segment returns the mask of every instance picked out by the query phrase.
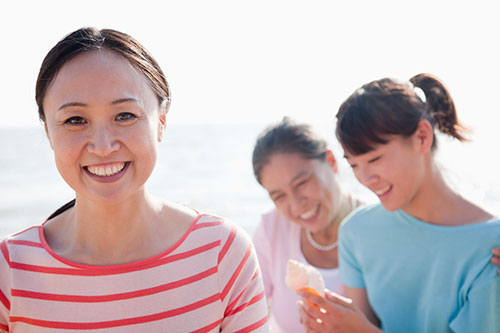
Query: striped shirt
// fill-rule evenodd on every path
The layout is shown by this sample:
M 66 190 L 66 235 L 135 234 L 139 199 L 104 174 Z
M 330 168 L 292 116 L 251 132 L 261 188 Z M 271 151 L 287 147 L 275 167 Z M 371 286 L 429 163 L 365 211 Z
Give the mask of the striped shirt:
M 267 309 L 262 280 L 254 250 L 248 235 L 229 221 L 216 217 L 202 214 L 197 217 L 183 236 L 175 245 L 159 255 L 140 261 L 122 265 L 98 266 L 75 263 L 60 257 L 49 248 L 44 237 L 42 225 L 33 226 L 2 241 L 0 247 L 0 330 L 15 332 L 60 332 L 67 331 L 144 332 L 261 332 L 267 331 Z

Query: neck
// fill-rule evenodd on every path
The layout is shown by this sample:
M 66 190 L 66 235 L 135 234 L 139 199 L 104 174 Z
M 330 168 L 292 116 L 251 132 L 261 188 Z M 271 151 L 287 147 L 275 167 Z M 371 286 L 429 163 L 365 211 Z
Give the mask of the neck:
M 66 236 L 70 239 L 73 249 L 78 249 L 92 257 L 107 257 L 111 262 L 116 258 L 127 258 L 131 252 L 144 246 L 144 240 L 150 239 L 156 230 L 157 217 L 161 208 L 154 200 L 144 193 L 123 202 L 105 205 L 90 201 L 85 198 L 77 197 L 75 207 L 67 217 L 65 225 Z
M 354 201 L 351 196 L 341 191 L 339 198 L 338 208 L 336 213 L 326 228 L 317 232 L 313 234 L 315 239 L 321 244 L 326 244 L 333 241 L 337 239 L 338 228 L 341 222 L 355 207 Z
M 402 208 L 404 212 L 417 218 L 425 222 L 438 225 L 459 225 L 468 224 L 472 221 L 478 222 L 490 215 L 462 197 L 457 193 L 451 189 L 444 179 L 438 166 L 430 159 L 428 170 L 421 185 L 409 203 Z

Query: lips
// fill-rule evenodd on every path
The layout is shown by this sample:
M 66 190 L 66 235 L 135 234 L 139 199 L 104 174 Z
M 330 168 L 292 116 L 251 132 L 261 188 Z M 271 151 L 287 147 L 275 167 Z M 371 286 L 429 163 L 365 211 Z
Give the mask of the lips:
M 305 221 L 310 220 L 317 216 L 319 213 L 320 204 L 318 204 L 315 206 L 310 210 L 299 215 L 299 217 L 300 219 Z
M 393 187 L 390 185 L 386 186 L 386 187 L 375 190 L 372 191 L 378 196 L 379 200 L 384 201 L 388 196 L 392 190 Z
M 381 196 L 387 193 L 391 188 L 391 186 L 387 186 L 378 190 L 374 190 L 374 193 L 379 196 Z
M 105 165 L 95 166 L 87 166 L 86 169 L 88 172 L 94 175 L 102 177 L 109 177 L 114 175 L 118 173 L 125 168 L 125 163 L 121 162 L 119 163 L 109 164 Z

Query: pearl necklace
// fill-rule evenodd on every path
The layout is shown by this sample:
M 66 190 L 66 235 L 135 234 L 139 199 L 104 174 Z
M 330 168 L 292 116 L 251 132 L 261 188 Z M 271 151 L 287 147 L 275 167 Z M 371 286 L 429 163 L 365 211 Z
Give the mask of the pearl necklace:
M 312 246 L 316 249 L 322 251 L 329 251 L 335 249 L 338 245 L 338 239 L 334 242 L 328 245 L 322 245 L 317 243 L 313 238 L 310 230 L 305 228 L 304 227 L 305 234 L 307 239 Z M 350 199 L 350 210 L 348 211 L 352 211 L 355 206 L 356 208 L 356 201 L 351 196 Z
M 313 238 L 310 230 L 309 229 L 305 229 L 305 234 L 307 239 L 312 246 L 318 250 L 323 251 L 328 251 L 332 250 L 338 246 L 338 240 L 337 240 L 331 244 L 327 245 L 322 245 L 317 243 Z

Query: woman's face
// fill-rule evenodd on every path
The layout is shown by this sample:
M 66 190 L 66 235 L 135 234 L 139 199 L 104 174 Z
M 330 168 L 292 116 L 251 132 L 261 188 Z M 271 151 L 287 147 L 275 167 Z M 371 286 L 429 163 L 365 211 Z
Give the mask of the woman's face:
M 387 144 L 382 144 L 375 147 L 375 149 L 367 153 L 359 155 L 351 155 L 346 152 L 346 159 L 351 166 L 358 181 L 376 194 L 385 208 L 390 211 L 395 211 L 406 207 L 411 204 L 413 200 L 417 195 L 421 185 L 425 178 L 425 158 L 423 158 L 422 147 L 418 142 L 419 138 L 415 137 L 405 138 L 396 135 L 391 138 Z
M 324 161 L 317 159 L 305 159 L 298 153 L 277 153 L 271 156 L 270 160 L 262 169 L 260 177 L 263 187 L 267 190 L 277 209 L 288 219 L 313 232 L 325 229 L 337 216 L 341 199 L 341 191 L 336 178 L 337 166 L 333 155 L 329 150 L 328 158 Z
M 158 100 L 144 76 L 134 69 L 124 58 L 110 51 L 90 51 L 77 56 L 62 67 L 49 87 L 43 103 L 46 119 L 46 131 L 53 150 L 58 171 L 64 179 L 75 191 L 77 196 L 101 202 L 117 202 L 144 191 L 144 184 L 150 175 L 157 159 L 157 142 L 161 140 L 165 119 L 165 113 L 160 111 Z

